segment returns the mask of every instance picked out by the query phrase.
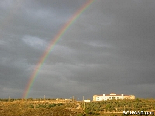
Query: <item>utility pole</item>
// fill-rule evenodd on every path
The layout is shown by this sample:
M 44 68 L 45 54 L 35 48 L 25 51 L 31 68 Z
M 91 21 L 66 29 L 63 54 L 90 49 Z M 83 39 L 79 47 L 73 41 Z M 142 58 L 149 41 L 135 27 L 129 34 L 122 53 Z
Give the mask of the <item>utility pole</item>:
M 85 109 L 85 101 L 84 103 L 84 111 Z
M 73 97 L 73 104 L 74 102 L 74 95 Z
M 10 95 L 8 101 L 10 102 Z
M 73 99 L 73 109 L 75 107 L 74 100 L 74 95 L 72 99 Z
M 45 94 L 44 96 L 44 102 L 45 100 Z
M 83 95 L 83 103 L 84 107 L 83 110 L 85 110 L 85 106 L 84 97 Z

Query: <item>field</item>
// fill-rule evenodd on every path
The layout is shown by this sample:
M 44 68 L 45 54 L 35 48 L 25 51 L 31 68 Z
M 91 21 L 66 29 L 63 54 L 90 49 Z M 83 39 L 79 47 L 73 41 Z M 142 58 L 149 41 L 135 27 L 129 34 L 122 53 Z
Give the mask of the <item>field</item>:
M 0 116 L 85 116 L 97 116 L 95 115 L 102 116 L 121 116 L 124 114 L 122 113 L 125 109 L 125 111 L 150 111 L 154 112 L 155 110 L 155 99 L 138 99 L 138 98 L 134 100 L 112 100 L 97 102 L 84 103 L 79 101 L 74 100 L 70 101 L 61 100 L 49 99 L 42 100 L 38 99 L 23 99 L 25 100 L 19 99 L 8 99 L 10 100 L 5 99 L 1 99 L 0 102 Z

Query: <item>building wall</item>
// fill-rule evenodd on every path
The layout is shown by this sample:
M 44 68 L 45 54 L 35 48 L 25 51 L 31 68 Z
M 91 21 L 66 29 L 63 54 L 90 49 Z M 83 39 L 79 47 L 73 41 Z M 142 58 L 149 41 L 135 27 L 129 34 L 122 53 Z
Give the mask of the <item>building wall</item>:
M 119 99 L 123 99 L 123 96 L 106 96 L 102 99 L 105 100 Z
M 90 102 L 90 100 L 84 100 L 84 102 Z
M 97 95 L 94 95 L 93 97 L 93 101 L 97 101 L 96 100 Z
M 103 96 L 99 95 L 94 95 L 93 97 L 93 101 L 102 101 L 103 100 Z
M 135 99 L 135 96 L 134 95 L 130 95 L 128 96 L 124 96 L 124 99 Z
M 97 101 L 108 100 L 117 99 L 115 100 L 120 99 L 135 99 L 135 96 L 133 95 L 122 95 L 124 94 L 118 95 L 114 93 L 112 93 L 108 95 L 102 94 L 104 95 L 94 95 L 93 97 L 93 101 Z

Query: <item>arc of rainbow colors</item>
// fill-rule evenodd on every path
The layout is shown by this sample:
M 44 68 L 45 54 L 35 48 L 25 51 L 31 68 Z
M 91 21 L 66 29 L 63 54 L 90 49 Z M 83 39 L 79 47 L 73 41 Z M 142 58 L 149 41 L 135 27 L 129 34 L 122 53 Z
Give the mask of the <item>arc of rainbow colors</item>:
M 31 76 L 30 77 L 28 82 L 24 91 L 23 97 L 21 98 L 27 98 L 28 95 L 31 87 L 32 87 L 34 81 L 39 72 L 39 71 L 41 68 L 41 67 L 51 51 L 55 48 L 54 47 L 56 44 L 64 34 L 66 31 L 76 20 L 94 1 L 95 0 L 87 0 L 85 4 L 80 8 L 77 11 L 68 21 L 60 30 L 56 35 L 54 38 L 55 39 L 52 39 L 49 45 L 43 54 L 36 66 Z

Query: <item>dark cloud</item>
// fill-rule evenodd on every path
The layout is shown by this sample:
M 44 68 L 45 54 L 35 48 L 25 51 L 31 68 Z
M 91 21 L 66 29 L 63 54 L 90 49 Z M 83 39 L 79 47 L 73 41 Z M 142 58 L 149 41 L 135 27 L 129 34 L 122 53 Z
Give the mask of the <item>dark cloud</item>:
M 154 95 L 153 89 L 155 81 L 154 80 L 155 57 L 154 53 L 155 47 L 154 45 L 155 41 L 154 37 L 155 23 L 154 24 L 155 16 L 155 1 L 153 0 L 145 1 L 147 0 L 132 0 L 128 1 L 120 0 L 97 0 L 88 7 L 66 31 L 54 47 L 48 56 L 40 69 L 31 89 L 28 97 L 42 97 L 44 96 L 53 98 L 62 97 L 69 98 L 73 96 L 80 99 L 84 96 L 91 99 L 94 94 L 99 94 L 115 92 L 116 93 L 133 94 L 137 97 L 153 97 Z M 9 1 L 0 2 L 0 56 L 0 86 L 1 98 L 7 98 L 10 96 L 16 98 L 21 98 L 29 78 L 42 55 L 54 37 L 62 27 L 70 18 L 87 0 L 76 0 L 78 1 L 68 0 L 63 1 L 61 0 L 31 0 L 21 1 L 23 2 L 7 0 Z

